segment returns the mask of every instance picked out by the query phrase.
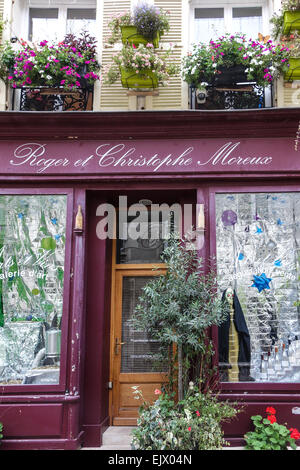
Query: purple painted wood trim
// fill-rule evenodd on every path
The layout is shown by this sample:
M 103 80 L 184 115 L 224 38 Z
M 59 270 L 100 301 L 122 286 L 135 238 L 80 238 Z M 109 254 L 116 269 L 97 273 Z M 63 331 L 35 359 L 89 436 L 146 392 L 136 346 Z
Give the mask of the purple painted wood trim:
M 46 195 L 55 194 L 60 195 L 65 194 L 67 198 L 66 231 L 65 259 L 64 274 L 64 290 L 63 305 L 62 326 L 61 349 L 60 379 L 60 383 L 56 385 L 4 385 L 0 386 L 0 390 L 3 399 L 5 394 L 18 394 L 43 393 L 52 391 L 54 392 L 65 391 L 66 384 L 67 356 L 68 334 L 67 329 L 69 313 L 70 281 L 71 251 L 71 239 L 72 219 L 71 215 L 73 206 L 73 190 L 69 188 L 68 189 L 56 188 L 45 188 L 41 187 L 37 188 L 30 188 L 26 187 L 21 189 L 1 188 L 0 191 L 0 195 L 12 194 L 19 195 Z
M 6 394 L 1 396 L 0 404 L 7 404 L 5 403 L 15 404 L 32 403 L 30 404 L 43 403 L 45 402 L 50 403 L 64 403 L 69 404 L 76 403 L 80 401 L 80 396 L 71 396 L 67 394 L 48 394 L 49 390 L 45 393 L 34 394 L 34 396 L 31 396 L 31 391 L 27 394 L 27 389 L 23 387 L 22 392 L 21 390 L 22 395 L 11 394 L 11 395 Z
M 77 450 L 80 448 L 82 439 L 82 433 L 81 433 L 72 440 L 64 439 L 26 439 L 8 439 L 10 440 L 3 439 L 1 442 L 1 450 L 64 450 Z
M 211 256 L 216 256 L 216 222 L 215 199 L 215 194 L 220 193 L 230 193 L 234 192 L 238 193 L 257 192 L 299 192 L 299 185 L 274 185 L 274 184 L 259 186 L 255 184 L 251 185 L 247 184 L 240 187 L 235 183 L 229 186 L 223 184 L 219 185 L 210 186 L 209 191 L 210 247 Z M 243 398 L 243 400 L 253 400 L 253 396 L 256 396 L 259 400 L 264 400 L 264 394 L 281 392 L 286 391 L 287 393 L 291 392 L 300 393 L 300 383 L 266 383 L 244 382 L 238 383 L 221 383 L 222 396 L 227 393 L 233 392 L 239 396 L 239 399 Z M 218 350 L 218 338 L 217 329 L 215 326 L 212 333 L 216 350 Z M 295 395 L 291 395 L 294 401 L 295 399 Z
M 84 288 L 85 272 L 85 249 L 86 237 L 85 233 L 86 221 L 86 192 L 83 190 L 75 190 L 73 212 L 71 216 L 73 232 L 72 236 L 73 242 L 72 265 L 72 288 L 70 308 L 69 334 L 68 381 L 68 395 L 76 397 L 81 395 L 81 384 L 83 375 L 84 357 L 84 324 L 85 292 Z M 79 419 L 80 409 L 78 406 L 72 413 L 68 413 L 68 424 L 67 435 L 71 439 L 79 433 L 80 417 Z M 81 206 L 84 220 L 82 233 L 75 233 L 74 230 L 76 216 L 79 204 Z
M 89 140 L 102 138 L 114 140 L 121 139 L 155 139 L 206 138 L 215 138 L 222 134 L 223 138 L 232 138 L 233 132 L 236 138 L 253 136 L 262 138 L 271 137 L 294 137 L 296 133 L 300 116 L 299 108 L 269 108 L 271 109 L 228 111 L 203 111 L 193 110 L 171 111 L 156 111 L 80 112 L 65 112 L 61 113 L 49 112 L 24 112 L 10 111 L 0 112 L 0 140 L 27 140 L 29 135 L 33 140 L 37 138 L 55 140 L 61 139 L 72 140 L 76 139 Z

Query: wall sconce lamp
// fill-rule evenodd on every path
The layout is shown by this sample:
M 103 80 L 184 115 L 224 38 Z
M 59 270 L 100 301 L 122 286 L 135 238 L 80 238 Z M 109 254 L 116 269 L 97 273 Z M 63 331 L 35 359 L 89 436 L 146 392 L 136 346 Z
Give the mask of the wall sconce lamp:
M 204 204 L 198 204 L 198 208 L 197 225 L 197 231 L 201 233 L 203 233 L 205 230 L 205 219 L 204 208 Z
M 82 234 L 83 232 L 83 218 L 81 205 L 78 205 L 77 213 L 75 219 L 75 223 L 74 232 L 78 234 Z

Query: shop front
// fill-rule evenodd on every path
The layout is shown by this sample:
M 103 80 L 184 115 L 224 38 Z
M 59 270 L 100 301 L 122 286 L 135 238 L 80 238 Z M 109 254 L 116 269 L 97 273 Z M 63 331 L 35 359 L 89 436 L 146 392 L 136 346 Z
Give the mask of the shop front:
M 108 426 L 136 425 L 137 406 L 131 387 L 139 385 L 148 399 L 154 398 L 154 391 L 165 379 L 166 370 L 157 370 L 151 355 L 158 345 L 131 326 L 131 319 L 142 289 L 153 276 L 164 274 L 166 268 L 160 257 L 170 231 L 190 234 L 191 245 L 208 264 L 212 256 L 216 256 L 219 285 L 218 295 L 229 301 L 231 316 L 222 326 L 211 331 L 216 350 L 215 360 L 219 371 L 221 392 L 220 399 L 229 399 L 244 405 L 236 420 L 225 426 L 225 435 L 232 445 L 243 445 L 243 434 L 251 429 L 251 416 L 263 412 L 267 406 L 276 406 L 278 418 L 292 427 L 300 427 L 300 300 L 299 287 L 300 265 L 300 172 L 299 155 L 295 141 L 299 119 L 299 110 L 290 108 L 253 111 L 195 111 L 88 113 L 30 113 L 8 112 L 0 114 L 1 189 L 0 201 L 0 420 L 3 424 L 2 449 L 72 449 L 101 446 L 103 432 Z

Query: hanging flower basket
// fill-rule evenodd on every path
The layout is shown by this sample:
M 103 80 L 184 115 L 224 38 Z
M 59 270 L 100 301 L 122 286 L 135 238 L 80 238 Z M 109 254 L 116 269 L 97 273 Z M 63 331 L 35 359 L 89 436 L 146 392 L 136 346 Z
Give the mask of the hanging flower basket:
M 290 81 L 296 80 L 300 80 L 300 58 L 290 58 L 289 61 L 290 66 L 288 71 L 285 73 L 284 78 L 285 80 Z
M 219 66 L 218 70 L 219 74 L 215 75 L 214 80 L 214 86 L 228 86 L 235 85 L 241 82 L 248 82 L 247 78 L 246 67 L 240 64 L 230 67 L 223 66 Z
M 120 68 L 121 76 L 121 83 L 124 88 L 143 89 L 149 89 L 158 88 L 158 78 L 156 74 L 150 70 L 145 70 L 144 72 L 136 73 L 135 69 L 130 69 Z
M 142 35 L 138 33 L 137 28 L 134 26 L 122 26 L 121 29 L 122 40 L 123 44 L 133 44 L 137 45 L 141 44 L 146 45 L 149 43 L 153 44 L 154 48 L 158 48 L 159 46 L 159 42 L 160 36 L 158 32 L 155 35 L 152 39 L 147 38 Z
M 298 11 L 287 11 L 284 13 L 283 34 L 288 34 L 292 31 L 296 30 L 300 31 L 300 10 L 296 10 Z

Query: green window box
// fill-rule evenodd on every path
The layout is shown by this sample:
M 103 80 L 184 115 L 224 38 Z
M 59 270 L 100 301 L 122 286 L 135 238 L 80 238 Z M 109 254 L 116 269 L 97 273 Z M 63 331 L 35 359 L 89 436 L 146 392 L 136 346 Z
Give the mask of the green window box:
M 121 68 L 121 83 L 124 88 L 142 89 L 157 88 L 158 86 L 158 80 L 157 75 L 150 70 L 145 70 L 145 72 L 137 74 L 134 69 L 125 69 Z
M 288 11 L 284 13 L 284 23 L 283 34 L 289 34 L 291 31 L 300 30 L 300 10 L 296 10 L 298 11 Z
M 121 28 L 122 36 L 122 40 L 123 44 L 128 44 L 128 43 L 137 45 L 142 44 L 147 45 L 145 44 L 152 43 L 155 49 L 159 47 L 159 41 L 160 37 L 158 32 L 152 40 L 143 36 L 137 32 L 137 28 L 134 26 L 124 26 L 122 27 Z
M 300 80 L 300 58 L 291 58 L 289 61 L 290 66 L 288 72 L 285 73 L 284 78 L 286 80 L 291 81 L 296 80 Z

